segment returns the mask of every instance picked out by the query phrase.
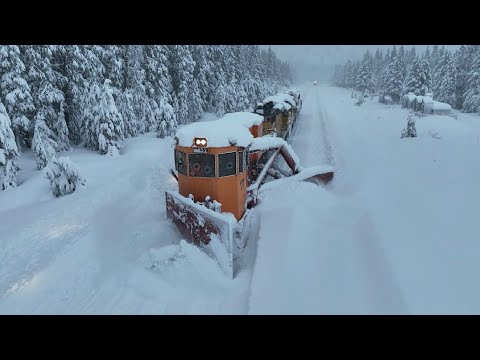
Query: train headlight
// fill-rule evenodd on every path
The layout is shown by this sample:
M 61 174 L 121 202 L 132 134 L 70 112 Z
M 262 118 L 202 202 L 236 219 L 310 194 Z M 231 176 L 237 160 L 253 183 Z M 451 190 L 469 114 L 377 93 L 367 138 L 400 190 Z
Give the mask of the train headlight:
M 207 144 L 207 139 L 205 138 L 195 138 L 194 140 L 194 144 L 197 146 L 206 146 Z

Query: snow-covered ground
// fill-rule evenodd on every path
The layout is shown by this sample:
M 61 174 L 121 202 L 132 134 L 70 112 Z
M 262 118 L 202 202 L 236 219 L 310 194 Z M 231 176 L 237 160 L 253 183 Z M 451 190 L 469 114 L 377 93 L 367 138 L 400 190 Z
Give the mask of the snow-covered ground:
M 176 188 L 176 182 L 168 172 L 173 149 L 171 139 L 159 140 L 153 133 L 127 140 L 121 157 L 112 158 L 84 149 L 76 149 L 69 154 L 87 180 L 87 186 L 66 197 L 55 199 L 49 189 L 49 183 L 35 167 L 35 163 L 31 154 L 24 154 L 20 163 L 22 170 L 19 177 L 23 182 L 18 188 L 0 193 L 0 313 L 45 313 L 49 314 L 120 313 L 228 313 L 246 311 L 246 294 L 249 277 L 241 274 L 233 281 L 227 280 L 215 261 L 193 246 L 181 242 L 175 229 L 166 218 L 164 190 Z
M 251 242 L 244 266 L 234 280 L 229 280 L 215 261 L 194 246 L 184 243 L 166 217 L 164 191 L 177 186 L 168 170 L 173 158 L 172 139 L 158 139 L 151 133 L 127 141 L 120 157 L 112 158 L 77 148 L 69 154 L 87 180 L 87 186 L 66 197 L 55 199 L 30 153 L 22 154 L 18 188 L 0 192 L 0 313 L 94 314 L 139 313 L 158 314 L 251 313 L 480 313 L 480 290 L 474 283 L 480 268 L 480 244 L 476 240 L 480 231 L 477 212 L 480 201 L 480 116 L 459 114 L 457 119 L 441 116 L 417 118 L 417 139 L 400 139 L 401 130 L 406 126 L 407 111 L 397 106 L 388 106 L 369 101 L 357 107 L 347 90 L 318 85 L 303 90 L 303 110 L 290 141 L 305 167 L 327 163 L 335 167 L 335 180 L 327 189 L 308 183 L 291 183 L 280 189 L 269 187 L 258 209 L 258 239 Z M 212 120 L 216 115 L 208 114 L 201 120 Z
M 308 93 L 304 101 L 304 111 L 293 143 L 298 155 L 310 165 L 324 161 L 336 166 L 336 179 L 329 190 L 303 183 L 291 184 L 289 188 L 270 191 L 262 204 L 260 236 L 258 240 L 257 261 L 251 286 L 250 313 L 331 313 L 380 314 L 480 313 L 480 291 L 475 280 L 480 272 L 480 254 L 478 210 L 480 202 L 480 116 L 459 114 L 457 119 L 444 116 L 430 116 L 417 118 L 418 138 L 400 139 L 401 130 L 406 126 L 407 110 L 368 101 L 360 107 L 354 106 L 348 90 L 328 87 L 319 87 Z M 321 133 L 329 133 L 325 139 Z

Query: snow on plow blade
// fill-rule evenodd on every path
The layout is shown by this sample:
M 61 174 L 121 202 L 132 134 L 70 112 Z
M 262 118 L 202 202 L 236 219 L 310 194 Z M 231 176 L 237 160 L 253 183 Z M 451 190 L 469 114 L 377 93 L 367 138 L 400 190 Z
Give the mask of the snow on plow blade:
M 166 208 L 167 216 L 176 226 L 179 231 L 187 240 L 203 247 L 215 257 L 219 264 L 228 276 L 233 278 L 233 234 L 236 221 L 232 215 L 231 217 L 226 214 L 221 214 L 195 203 L 190 199 L 182 196 L 174 192 L 166 191 Z
M 261 186 L 261 190 L 268 190 L 274 187 L 283 186 L 288 183 L 302 181 L 309 182 L 313 183 L 317 185 L 326 185 L 332 181 L 334 177 L 334 172 L 333 167 L 329 166 L 316 166 L 314 167 L 304 168 L 300 170 L 297 174 L 287 177 L 266 183 Z M 253 191 L 253 185 L 252 188 Z
M 318 185 L 327 184 L 333 180 L 334 174 L 333 168 L 329 170 L 329 167 L 324 166 L 320 167 L 314 167 L 305 169 L 298 175 L 302 175 L 302 181 L 311 182 Z

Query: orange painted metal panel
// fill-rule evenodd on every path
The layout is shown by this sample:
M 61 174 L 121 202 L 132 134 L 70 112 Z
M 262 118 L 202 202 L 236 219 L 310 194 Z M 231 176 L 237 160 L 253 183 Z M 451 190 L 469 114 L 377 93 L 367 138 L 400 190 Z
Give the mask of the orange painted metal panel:
M 262 123 L 258 125 L 254 125 L 249 129 L 254 138 L 261 137 L 263 136 L 263 123 Z
M 207 195 L 211 197 L 211 201 L 215 200 L 222 204 L 222 212 L 231 212 L 239 221 L 245 212 L 245 206 L 247 182 L 247 170 L 245 167 L 243 172 L 238 175 L 238 166 L 239 160 L 237 154 L 237 163 L 236 175 L 222 177 L 218 177 L 218 155 L 215 161 L 216 167 L 215 171 L 216 177 L 194 177 L 178 174 L 179 193 L 187 198 L 191 193 L 196 201 L 204 202 Z M 233 146 L 228 147 L 214 148 L 209 148 L 207 153 L 216 155 L 224 153 L 241 151 L 245 148 Z M 193 148 L 177 146 L 176 149 L 187 154 L 187 162 L 186 166 L 189 170 L 188 155 L 194 153 Z

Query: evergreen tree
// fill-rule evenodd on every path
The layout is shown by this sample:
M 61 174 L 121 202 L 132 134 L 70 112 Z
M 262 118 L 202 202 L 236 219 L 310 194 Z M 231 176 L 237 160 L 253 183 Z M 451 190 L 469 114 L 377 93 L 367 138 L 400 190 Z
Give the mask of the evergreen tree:
M 122 46 L 116 45 L 108 45 L 104 47 L 104 55 L 102 63 L 105 70 L 105 76 L 111 81 L 111 85 L 114 92 L 115 96 L 125 90 L 124 86 L 126 81 L 124 77 L 125 77 L 125 60 L 123 56 L 124 52 Z
M 132 90 L 127 90 L 121 93 L 117 98 L 115 102 L 116 102 L 118 110 L 123 120 L 124 126 L 124 137 L 128 138 L 137 136 L 139 127 L 137 123 L 137 117 L 135 112 L 134 101 L 134 94 Z
M 360 66 L 359 71 L 356 82 L 356 89 L 363 93 L 369 94 L 373 94 L 374 90 L 373 75 L 373 63 L 368 51 L 367 51 L 362 61 Z
M 427 92 L 428 94 L 431 84 L 430 73 L 429 69 L 428 64 L 425 60 L 421 60 L 417 58 L 413 62 L 412 66 L 406 79 L 403 89 L 403 94 L 408 94 L 406 93 L 412 92 L 418 95 L 424 96 Z
M 402 131 L 401 138 L 410 137 L 417 137 L 415 124 L 415 120 L 413 111 L 410 111 L 407 120 L 407 124 L 406 128 Z
M 11 121 L 4 106 L 0 101 L 0 190 L 16 187 L 16 177 L 18 169 L 16 162 L 19 155 L 16 144 L 14 134 L 11 128 Z
M 444 51 L 443 55 L 438 62 L 434 70 L 433 81 L 433 94 L 436 100 L 450 104 L 454 109 L 456 106 L 456 71 L 455 60 L 448 51 Z
M 412 46 L 410 50 L 406 52 L 406 66 L 407 74 L 411 69 L 413 65 L 414 60 L 417 59 L 416 50 L 415 46 Z
M 113 97 L 113 92 L 110 85 L 112 83 L 107 79 L 104 83 L 100 95 L 97 113 L 99 126 L 98 141 L 98 149 L 101 154 L 117 155 L 119 150 L 120 150 L 124 139 L 124 131 L 123 120 L 115 104 Z
M 26 69 L 24 64 L 20 58 L 20 51 L 17 45 L 0 45 L 0 68 L 1 80 L 0 85 L 2 100 L 6 107 L 7 112 L 12 123 L 12 129 L 15 135 L 18 150 L 29 146 L 32 138 L 31 126 L 31 122 L 35 108 L 33 103 L 33 99 L 30 91 L 30 87 L 25 79 L 26 75 Z
M 38 95 L 38 111 L 35 120 L 40 119 L 45 123 L 41 126 L 47 126 L 49 135 L 54 141 L 56 151 L 65 151 L 70 149 L 70 146 L 68 136 L 68 128 L 65 120 L 64 111 L 64 97 L 63 93 L 49 82 L 43 82 Z
M 403 83 L 402 70 L 399 63 L 396 58 L 387 66 L 384 72 L 382 82 L 382 90 L 383 94 L 391 96 L 394 103 L 398 103 L 400 100 L 400 95 L 401 97 Z
M 157 124 L 157 136 L 161 138 L 168 136 L 172 136 L 176 131 L 178 126 L 175 113 L 173 107 L 169 104 L 162 100 L 161 101 L 158 110 L 158 115 L 157 119 L 159 120 Z
M 35 156 L 36 163 L 39 170 L 43 169 L 48 163 L 50 161 L 56 157 L 55 149 L 57 146 L 56 142 L 52 139 L 53 135 L 51 131 L 46 124 L 45 121 L 49 114 L 46 113 L 47 109 L 42 107 L 36 114 L 35 123 L 34 134 L 32 144 L 32 149 Z
M 60 45 L 55 47 L 53 58 L 54 70 L 63 76 L 67 80 L 61 89 L 65 98 L 64 113 L 69 133 L 69 138 L 72 143 L 79 144 L 83 141 L 82 135 L 85 131 L 84 127 L 85 125 L 82 121 L 82 117 L 83 109 L 82 105 L 86 99 L 83 98 L 87 86 L 95 79 L 85 79 L 85 75 L 94 73 L 92 70 L 87 72 L 87 68 L 92 68 L 88 64 L 81 47 L 76 45 Z
M 44 170 L 44 175 L 46 179 L 50 180 L 52 192 L 55 197 L 65 196 L 75 192 L 79 185 L 84 186 L 86 185 L 86 180 L 80 173 L 76 165 L 67 157 L 60 157 L 58 160 L 56 157 L 51 160 L 48 165 Z
M 193 108 L 192 101 L 198 94 L 192 95 L 190 93 L 190 85 L 193 81 L 194 62 L 187 46 L 177 45 L 172 45 L 169 53 L 170 57 L 170 73 L 172 81 L 173 89 L 177 102 L 176 112 L 179 123 L 184 124 L 193 119 L 188 116 L 192 113 L 191 109 Z
M 473 54 L 472 65 L 467 77 L 465 89 L 466 89 L 464 97 L 463 108 L 463 112 L 476 112 L 480 111 L 480 51 L 475 51 L 477 52 Z
M 69 135 L 68 130 L 67 123 L 66 125 L 64 106 L 63 100 L 60 104 L 60 108 L 57 116 L 54 120 L 53 127 L 52 127 L 55 138 L 57 145 L 57 151 L 67 151 L 71 149 L 68 136 Z
M 478 46 L 471 46 L 473 45 L 464 46 L 462 45 L 456 54 L 456 69 L 457 73 L 456 84 L 456 107 L 461 110 L 465 101 L 467 91 L 469 90 L 469 81 L 471 78 L 471 71 L 474 66 L 475 57 Z
M 345 86 L 348 88 L 353 88 L 355 84 L 354 71 L 352 62 L 349 60 L 348 60 L 345 66 Z
M 402 79 L 405 79 L 407 75 L 407 62 L 405 49 L 403 45 L 401 46 L 400 47 L 398 53 L 398 65 L 400 69 L 402 75 Z
M 427 47 L 424 54 L 423 53 L 423 58 L 428 62 L 430 63 L 431 59 L 431 53 L 428 45 Z

